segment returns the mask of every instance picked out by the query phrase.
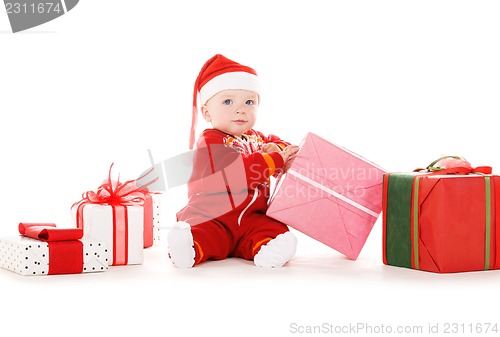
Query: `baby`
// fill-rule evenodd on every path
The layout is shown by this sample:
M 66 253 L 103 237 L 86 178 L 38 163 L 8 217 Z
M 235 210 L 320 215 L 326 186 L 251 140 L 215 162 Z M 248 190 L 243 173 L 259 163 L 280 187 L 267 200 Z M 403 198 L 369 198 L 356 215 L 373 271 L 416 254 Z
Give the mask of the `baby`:
M 267 136 L 253 129 L 256 122 L 260 96 L 259 81 L 255 70 L 217 54 L 206 62 L 199 73 L 194 86 L 192 122 L 190 141 L 190 149 L 194 147 L 199 95 L 202 117 L 213 126 L 203 131 L 196 143 L 193 161 L 193 171 L 188 186 L 189 201 L 185 207 L 177 213 L 177 223 L 169 233 L 167 238 L 170 259 L 176 267 L 189 268 L 209 260 L 221 260 L 230 257 L 237 257 L 254 261 L 255 266 L 268 267 L 281 267 L 295 255 L 297 240 L 286 225 L 267 216 L 266 212 L 270 191 L 270 178 L 284 171 L 290 157 L 298 151 L 299 147 L 282 140 L 274 135 Z

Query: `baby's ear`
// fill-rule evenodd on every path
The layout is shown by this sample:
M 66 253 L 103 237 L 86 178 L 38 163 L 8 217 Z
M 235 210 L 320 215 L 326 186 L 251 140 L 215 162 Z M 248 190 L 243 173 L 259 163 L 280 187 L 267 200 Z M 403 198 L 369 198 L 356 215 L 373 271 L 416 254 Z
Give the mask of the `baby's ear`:
M 202 107 L 201 105 L 201 111 L 202 117 L 206 120 L 204 121 L 210 122 L 211 120 L 210 114 L 208 110 L 204 104 Z

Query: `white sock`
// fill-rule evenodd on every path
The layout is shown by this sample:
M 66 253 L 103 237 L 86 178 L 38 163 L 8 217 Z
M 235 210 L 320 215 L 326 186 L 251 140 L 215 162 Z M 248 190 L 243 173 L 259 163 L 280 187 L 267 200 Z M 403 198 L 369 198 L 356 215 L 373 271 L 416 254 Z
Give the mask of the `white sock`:
M 189 224 L 181 221 L 182 222 L 177 222 L 173 229 L 169 233 L 167 239 L 169 254 L 170 258 L 172 262 L 176 267 L 185 268 L 191 268 L 194 264 L 195 252 L 193 238 L 191 231 L 191 228 Z
M 271 240 L 260 248 L 259 252 L 255 255 L 254 260 L 254 265 L 262 267 L 281 267 L 287 262 L 295 255 L 297 246 L 297 240 L 295 236 L 292 232 L 287 232 L 277 236 L 276 238 Z

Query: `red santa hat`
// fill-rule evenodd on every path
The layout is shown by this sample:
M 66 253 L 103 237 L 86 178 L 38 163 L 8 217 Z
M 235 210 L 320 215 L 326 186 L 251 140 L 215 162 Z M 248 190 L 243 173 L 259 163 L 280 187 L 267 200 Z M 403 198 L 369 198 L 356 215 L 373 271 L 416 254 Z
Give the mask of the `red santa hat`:
M 250 67 L 242 65 L 227 58 L 222 55 L 218 54 L 208 60 L 201 69 L 195 83 L 193 97 L 192 122 L 190 138 L 190 149 L 194 147 L 196 125 L 198 113 L 198 102 L 202 105 L 206 103 L 209 99 L 222 90 L 237 89 L 249 90 L 260 94 L 260 86 L 256 71 Z

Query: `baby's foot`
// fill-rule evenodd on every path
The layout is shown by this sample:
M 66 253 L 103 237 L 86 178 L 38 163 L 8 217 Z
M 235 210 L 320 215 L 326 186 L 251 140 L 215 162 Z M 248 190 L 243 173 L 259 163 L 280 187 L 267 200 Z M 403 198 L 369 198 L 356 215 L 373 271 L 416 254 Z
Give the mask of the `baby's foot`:
M 189 224 L 181 221 L 182 222 L 177 222 L 173 229 L 169 233 L 167 239 L 169 254 L 169 256 L 175 266 L 181 268 L 191 268 L 194 264 L 195 252 L 193 238 L 191 231 L 191 228 Z
M 254 265 L 262 267 L 281 267 L 287 262 L 295 255 L 297 244 L 297 240 L 295 236 L 290 232 L 286 232 L 277 236 L 276 238 L 271 240 L 260 248 L 259 252 L 255 255 L 254 260 Z

